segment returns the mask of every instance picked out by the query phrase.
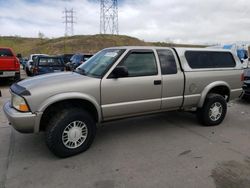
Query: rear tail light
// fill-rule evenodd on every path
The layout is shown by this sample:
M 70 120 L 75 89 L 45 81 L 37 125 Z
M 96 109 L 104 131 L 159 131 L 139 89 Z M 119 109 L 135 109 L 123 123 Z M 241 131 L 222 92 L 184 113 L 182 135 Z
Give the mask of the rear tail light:
M 244 73 L 242 73 L 241 76 L 241 81 L 244 81 Z
M 16 59 L 14 60 L 15 68 L 20 68 L 20 64 L 18 59 Z
M 34 74 L 38 73 L 39 69 L 36 67 L 33 68 L 33 72 Z

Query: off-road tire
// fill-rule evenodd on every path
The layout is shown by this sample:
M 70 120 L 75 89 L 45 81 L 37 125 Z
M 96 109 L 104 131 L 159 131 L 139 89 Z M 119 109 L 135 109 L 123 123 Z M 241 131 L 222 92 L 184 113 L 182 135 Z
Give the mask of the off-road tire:
M 197 117 L 200 123 L 201 123 L 206 126 L 214 126 L 218 125 L 224 120 L 227 110 L 227 103 L 224 97 L 218 94 L 210 93 L 212 94 L 208 94 L 208 95 L 206 98 L 202 108 L 198 108 L 197 111 Z M 214 104 L 217 103 L 221 104 L 222 108 L 222 111 L 221 115 L 218 120 L 212 120 L 209 115 L 210 108 L 211 108 L 213 104 Z
M 93 119 L 89 114 L 89 113 L 84 110 L 80 108 L 76 108 L 72 107 L 70 108 L 61 110 L 60 112 L 56 113 L 56 115 L 48 121 L 48 125 L 46 128 L 46 143 L 51 152 L 55 154 L 57 156 L 63 158 L 75 155 L 85 151 L 89 148 L 93 141 L 95 137 L 96 133 L 96 125 Z M 83 144 L 76 148 L 72 149 L 67 148 L 64 144 L 62 140 L 62 135 L 65 128 L 73 121 L 82 121 L 86 125 L 88 132 L 86 139 L 83 143 Z

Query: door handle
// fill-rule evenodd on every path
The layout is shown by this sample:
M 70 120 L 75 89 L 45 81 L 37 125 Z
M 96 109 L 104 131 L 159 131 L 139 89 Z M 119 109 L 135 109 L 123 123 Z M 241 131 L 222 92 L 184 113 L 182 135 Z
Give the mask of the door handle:
M 161 85 L 161 80 L 154 80 L 154 85 Z

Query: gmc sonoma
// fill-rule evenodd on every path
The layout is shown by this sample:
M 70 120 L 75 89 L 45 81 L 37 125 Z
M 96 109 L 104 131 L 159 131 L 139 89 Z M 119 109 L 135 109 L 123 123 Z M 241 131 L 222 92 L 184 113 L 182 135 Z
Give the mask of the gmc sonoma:
M 195 109 L 198 119 L 203 125 L 212 126 L 220 124 L 223 120 L 227 111 L 227 102 L 239 96 L 242 91 L 243 71 L 241 63 L 234 54 L 227 50 L 199 49 L 152 47 L 116 47 L 105 49 L 99 52 L 79 67 L 73 72 L 56 73 L 34 77 L 12 85 L 10 91 L 12 96 L 10 101 L 4 105 L 4 111 L 11 125 L 20 132 L 27 133 L 36 133 L 46 131 L 46 142 L 49 149 L 56 155 L 60 157 L 68 157 L 84 151 L 89 148 L 95 137 L 97 124 L 107 121 L 123 118 L 166 111 Z

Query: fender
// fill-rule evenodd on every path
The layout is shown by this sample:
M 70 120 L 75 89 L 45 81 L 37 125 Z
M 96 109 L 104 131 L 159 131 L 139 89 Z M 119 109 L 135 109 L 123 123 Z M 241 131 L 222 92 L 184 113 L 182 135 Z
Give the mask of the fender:
M 200 109 L 203 105 L 207 95 L 211 89 L 212 89 L 218 86 L 226 86 L 229 90 L 230 92 L 231 90 L 231 89 L 228 83 L 227 83 L 223 81 L 216 81 L 214 82 L 213 82 L 206 86 L 203 90 L 201 94 L 201 96 L 200 100 L 198 104 L 198 106 Z
M 98 122 L 100 122 L 102 117 L 101 114 L 101 110 L 100 105 L 95 98 L 92 97 L 86 94 L 75 92 L 66 92 L 68 93 L 63 93 L 55 95 L 51 97 L 46 100 L 39 106 L 38 111 L 39 112 L 44 112 L 47 107 L 54 103 L 69 99 L 80 99 L 88 101 L 92 103 L 95 107 L 97 111 L 98 115 Z

